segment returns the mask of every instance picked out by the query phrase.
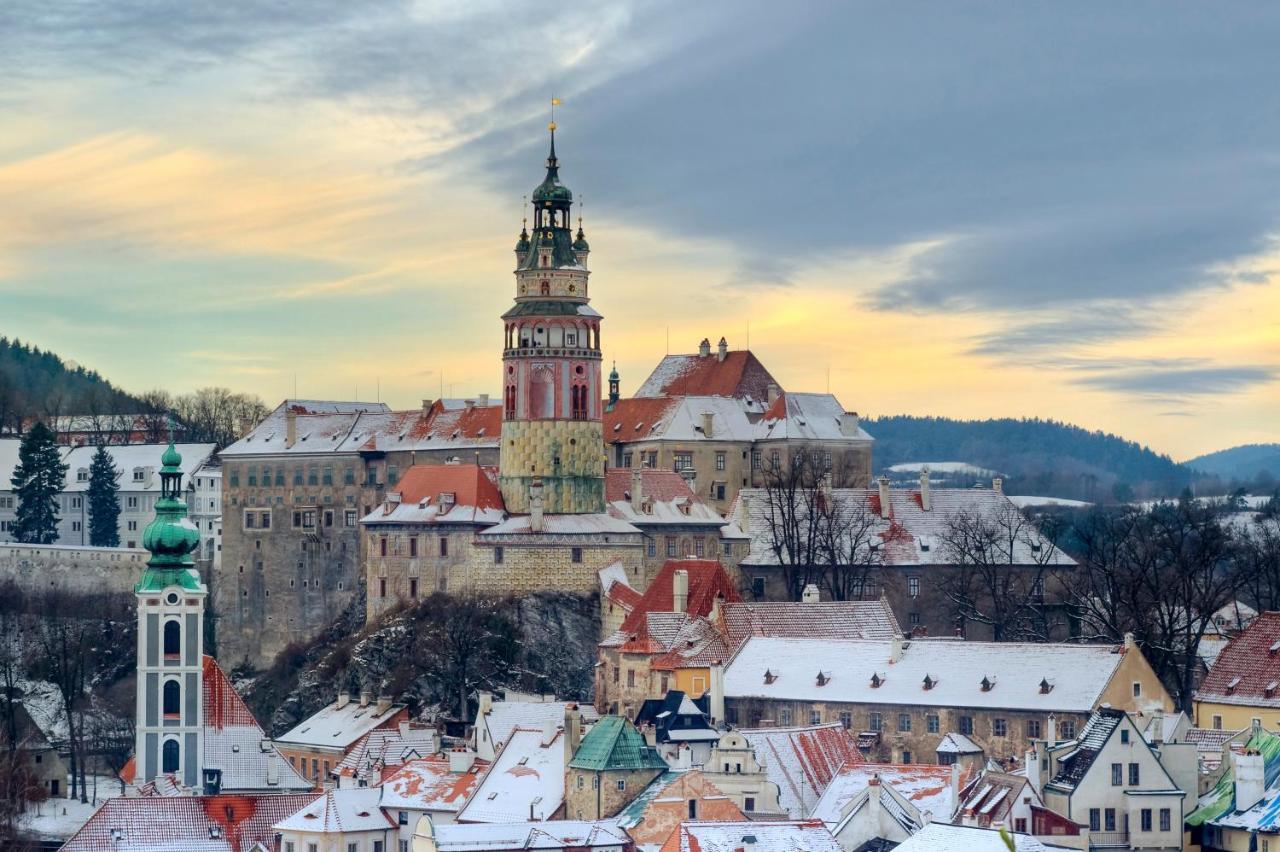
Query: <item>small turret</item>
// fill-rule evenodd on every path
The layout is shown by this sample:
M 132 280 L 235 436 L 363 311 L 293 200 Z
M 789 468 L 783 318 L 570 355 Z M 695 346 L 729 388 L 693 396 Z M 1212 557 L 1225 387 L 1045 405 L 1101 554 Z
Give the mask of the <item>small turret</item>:
M 620 378 L 616 366 L 616 362 L 614 362 L 613 367 L 608 376 L 608 402 L 606 410 L 612 411 L 620 399 Z

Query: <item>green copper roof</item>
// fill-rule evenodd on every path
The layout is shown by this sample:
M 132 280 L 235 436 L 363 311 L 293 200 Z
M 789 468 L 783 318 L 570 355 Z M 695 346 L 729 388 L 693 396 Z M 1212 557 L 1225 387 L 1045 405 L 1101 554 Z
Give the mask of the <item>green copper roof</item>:
M 601 771 L 610 770 L 668 769 L 667 764 L 655 749 L 647 744 L 640 733 L 629 720 L 619 716 L 605 716 L 598 721 L 585 736 L 569 764 L 573 768 Z
M 1213 821 L 1234 810 L 1234 769 L 1224 773 L 1213 790 L 1201 797 L 1201 804 L 1184 820 L 1188 826 L 1199 826 Z M 1265 730 L 1260 730 L 1251 736 L 1246 746 L 1247 750 L 1261 752 L 1264 760 L 1264 775 L 1269 790 L 1280 766 L 1280 737 Z
M 554 126 L 551 130 L 550 152 L 547 161 L 547 172 L 543 181 L 533 192 L 532 199 L 536 205 L 540 202 L 552 201 L 557 207 L 571 203 L 572 197 L 571 190 L 559 183 L 558 168 L 558 160 L 555 153 L 554 142 Z
M 187 507 L 181 495 L 181 456 L 171 442 L 161 457 L 161 496 L 155 505 L 156 515 L 143 532 L 142 544 L 151 554 L 147 569 L 137 587 L 137 591 L 154 591 L 174 584 L 194 591 L 202 588 L 191 554 L 199 547 L 199 533 L 197 528 L 187 517 Z
M 501 316 L 505 319 L 526 316 L 564 316 L 599 317 L 599 313 L 583 302 L 571 301 L 567 300 L 542 300 L 518 302 Z
M 585 233 L 580 223 L 579 227 L 572 246 L 575 251 L 589 251 L 589 245 L 585 237 Z
M 518 268 L 523 269 L 542 269 L 539 248 L 551 248 L 551 268 L 579 267 L 577 256 L 574 251 L 571 232 L 566 228 L 546 227 L 533 230 L 531 235 L 528 255 Z

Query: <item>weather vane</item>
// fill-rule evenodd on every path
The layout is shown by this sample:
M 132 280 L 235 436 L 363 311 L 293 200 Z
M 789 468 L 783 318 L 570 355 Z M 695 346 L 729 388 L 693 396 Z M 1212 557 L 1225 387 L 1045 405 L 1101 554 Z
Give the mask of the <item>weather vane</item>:
M 556 125 L 554 116 L 555 114 L 555 107 L 562 104 L 561 99 L 553 96 L 551 99 L 551 119 L 549 125 L 549 129 L 553 131 L 556 129 Z

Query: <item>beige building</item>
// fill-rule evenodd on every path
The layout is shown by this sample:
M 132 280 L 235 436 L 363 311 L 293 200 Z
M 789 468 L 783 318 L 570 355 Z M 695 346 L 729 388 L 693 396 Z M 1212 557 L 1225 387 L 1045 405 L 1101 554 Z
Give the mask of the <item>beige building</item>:
M 341 850 L 345 852 L 392 852 L 397 838 L 396 824 L 380 807 L 381 790 L 374 788 L 351 788 L 330 791 L 314 800 L 297 812 L 272 826 L 279 839 L 276 847 L 282 852 L 317 852 L 321 850 Z
M 374 700 L 370 692 L 361 693 L 357 702 L 344 692 L 339 694 L 336 701 L 329 704 L 275 740 L 276 747 L 299 773 L 319 786 L 330 782 L 333 772 L 368 733 L 378 729 L 398 727 L 409 720 L 407 708 L 384 697 Z
M 653 747 L 646 744 L 643 736 L 628 719 L 613 715 L 602 717 L 580 741 L 567 764 L 565 782 L 566 819 L 596 820 L 615 816 L 647 787 L 668 769 L 668 765 Z M 577 737 L 576 731 L 577 719 L 567 719 L 570 745 Z

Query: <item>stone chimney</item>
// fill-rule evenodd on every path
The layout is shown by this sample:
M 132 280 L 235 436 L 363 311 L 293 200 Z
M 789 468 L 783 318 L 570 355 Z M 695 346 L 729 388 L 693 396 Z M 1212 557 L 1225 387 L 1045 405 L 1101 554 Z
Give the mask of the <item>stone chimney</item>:
M 840 419 L 840 431 L 843 436 L 850 437 L 858 435 L 860 427 L 860 420 L 859 415 L 855 412 L 842 412 Z
M 350 693 L 344 690 L 337 694 L 336 709 L 344 709 L 350 702 Z
M 1002 478 L 998 477 L 994 477 L 992 481 L 992 490 L 998 493 L 1003 493 L 1003 485 Z
M 927 512 L 931 510 L 930 476 L 928 468 L 926 466 L 920 471 L 919 482 L 921 505 L 922 509 Z
M 723 663 L 719 660 L 713 660 L 709 668 L 709 713 L 711 724 L 717 724 L 724 720 L 725 716 L 724 671 Z
M 685 613 L 687 610 L 689 587 L 689 578 L 687 570 L 681 569 L 674 572 L 672 583 L 673 585 L 672 591 L 673 595 L 673 612 L 678 613 Z
M 564 746 L 566 767 L 572 759 L 581 744 L 582 731 L 581 714 L 577 703 L 569 703 L 565 705 L 564 724 L 565 739 Z
M 710 344 L 709 339 L 705 338 L 699 344 L 698 353 L 700 357 L 708 357 L 710 354 Z
M 476 753 L 468 748 L 462 747 L 458 747 L 449 750 L 447 753 L 448 757 L 449 771 L 455 774 L 459 774 L 467 772 L 474 764 L 476 757 Z
M 1163 746 L 1163 713 L 1161 708 L 1158 707 L 1153 710 L 1150 726 L 1152 730 L 1152 745 L 1157 748 Z
M 1036 741 L 1031 743 L 1025 754 L 1025 772 L 1028 782 L 1037 795 L 1041 795 L 1043 782 L 1042 769 L 1043 760 L 1042 755 L 1045 745 L 1042 741 Z
M 285 445 L 286 449 L 291 448 L 295 445 L 297 434 L 297 414 L 292 410 L 286 410 L 286 426 Z
M 705 438 L 712 438 L 714 434 L 714 413 L 710 411 L 703 411 L 701 414 L 701 425 L 703 434 Z
M 897 663 L 902 658 L 904 643 L 901 636 L 895 635 L 891 640 L 890 644 L 889 663 Z
M 820 591 L 817 585 L 810 583 L 804 587 L 802 594 L 802 603 L 816 603 L 820 601 Z
M 728 350 L 728 345 L 726 339 L 722 336 L 718 342 L 717 351 L 717 355 L 718 361 L 722 362 L 727 358 Z
M 781 388 L 775 383 L 769 383 L 767 387 L 767 403 L 770 407 L 775 403 L 781 394 Z
M 643 476 L 641 468 L 633 468 L 631 472 L 630 503 L 632 509 L 637 513 L 642 512 L 643 500 Z
M 952 763 L 950 769 L 950 785 L 952 793 L 952 801 L 957 810 L 961 803 L 960 792 L 961 794 L 960 767 L 959 763 Z
M 476 400 L 472 398 L 468 398 L 464 400 L 465 409 L 470 410 L 474 408 L 476 404 Z
M 1247 750 L 1243 752 L 1234 754 L 1235 811 L 1239 812 L 1250 809 L 1262 799 L 1265 793 L 1264 756 L 1256 750 Z
M 530 530 L 538 534 L 544 531 L 543 500 L 543 486 L 540 478 L 535 478 L 529 486 Z
M 368 707 L 372 700 L 372 692 L 368 690 L 362 690 L 360 693 L 359 707 Z
M 387 712 L 392 707 L 392 700 L 390 696 L 382 694 L 377 697 L 375 715 L 381 715 Z
M 430 410 L 433 403 L 433 400 L 429 398 L 424 398 L 422 401 L 422 411 L 424 415 L 429 413 Z
M 881 519 L 888 519 L 891 515 L 891 508 L 889 482 L 888 477 L 882 475 L 878 480 L 880 511 Z
M 543 724 L 541 743 L 543 747 L 549 746 L 554 740 L 559 729 L 555 719 L 546 719 Z
M 487 715 L 492 711 L 493 699 L 492 692 L 484 691 L 478 694 L 478 699 L 477 718 Z
M 483 393 L 478 395 L 477 406 L 483 408 L 487 408 L 489 405 L 489 393 Z

